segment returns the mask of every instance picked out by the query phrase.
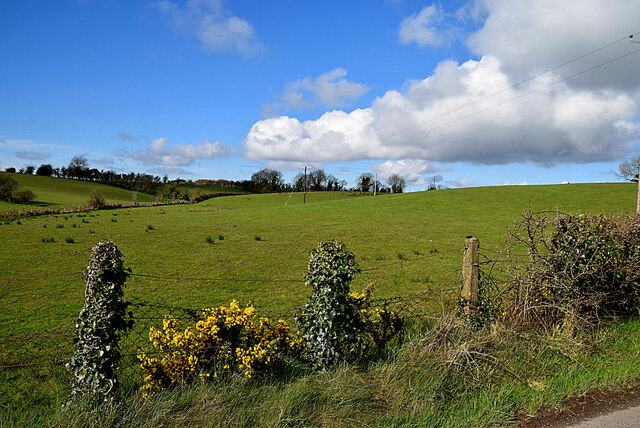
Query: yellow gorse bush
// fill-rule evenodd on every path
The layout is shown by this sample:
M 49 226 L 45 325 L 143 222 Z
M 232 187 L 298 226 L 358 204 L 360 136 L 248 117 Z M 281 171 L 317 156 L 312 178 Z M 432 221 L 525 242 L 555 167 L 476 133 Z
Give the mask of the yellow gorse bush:
M 165 389 L 179 383 L 188 383 L 200 378 L 209 378 L 237 372 L 248 379 L 256 374 L 274 368 L 287 355 L 302 350 L 302 339 L 292 332 L 288 324 L 283 319 L 275 323 L 267 318 L 258 317 L 254 308 L 250 305 L 242 309 L 237 301 L 233 300 L 228 307 L 221 306 L 216 309 L 205 310 L 202 318 L 196 322 L 194 326 L 179 330 L 176 318 L 168 316 L 164 319 L 162 330 L 151 327 L 149 334 L 149 340 L 157 351 L 158 356 L 151 356 L 144 353 L 138 355 L 145 378 L 145 382 L 141 389 L 146 396 L 153 392 Z

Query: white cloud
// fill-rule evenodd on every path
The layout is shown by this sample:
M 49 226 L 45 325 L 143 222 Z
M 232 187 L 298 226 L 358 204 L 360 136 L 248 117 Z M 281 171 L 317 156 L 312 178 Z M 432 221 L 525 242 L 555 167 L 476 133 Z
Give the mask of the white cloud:
M 142 162 L 149 165 L 162 165 L 177 170 L 181 167 L 192 164 L 197 159 L 214 159 L 227 156 L 231 149 L 218 142 L 213 142 L 206 141 L 200 144 L 192 144 L 178 145 L 167 147 L 168 138 L 157 138 L 152 141 L 147 149 L 137 151 L 130 153 L 123 151 L 118 152 L 118 156 L 131 158 Z
M 16 157 L 29 160 L 44 160 L 50 157 L 50 153 L 44 152 L 24 151 L 20 151 L 15 153 Z
M 320 105 L 331 108 L 344 107 L 367 92 L 370 88 L 360 83 L 351 82 L 346 79 L 347 70 L 340 68 L 336 68 L 315 78 L 309 76 L 287 84 L 285 89 L 278 102 L 263 105 L 262 114 L 267 117 L 276 115 L 283 106 L 285 110 L 294 109 L 308 109 Z
M 152 4 L 156 9 L 170 16 L 175 26 L 180 30 L 193 35 L 200 40 L 205 48 L 212 50 L 235 50 L 247 54 L 253 54 L 259 52 L 263 46 L 254 34 L 253 27 L 245 20 L 234 15 L 223 7 L 222 0 L 189 0 L 183 5 L 166 0 L 162 0 Z
M 450 170 L 430 162 L 418 159 L 402 159 L 397 161 L 387 160 L 382 163 L 375 163 L 371 165 L 372 170 L 379 173 L 381 178 L 386 179 L 393 174 L 397 174 L 403 177 L 409 182 L 416 184 L 424 174 L 438 172 L 442 172 Z
M 482 27 L 468 38 L 467 45 L 478 55 L 499 57 L 503 70 L 517 81 L 524 79 L 638 31 L 638 17 L 640 13 L 640 2 L 623 0 L 613 1 L 591 0 L 547 0 L 525 1 L 477 0 L 477 4 L 484 9 L 486 18 Z M 635 59 L 631 57 L 567 82 L 570 86 L 595 87 L 638 88 L 637 68 L 638 64 L 637 54 Z M 626 40 L 566 66 L 556 72 L 569 75 L 625 53 L 638 49 L 638 45 L 631 44 Z
M 536 91 L 556 81 L 555 76 L 545 75 L 507 90 L 515 82 L 502 69 L 500 59 L 487 55 L 478 61 L 470 60 L 462 64 L 446 61 L 438 65 L 433 75 L 423 80 L 409 82 L 405 91 L 389 91 L 374 101 L 371 107 L 347 112 L 337 110 L 326 113 L 316 120 L 301 122 L 294 118 L 283 116 L 259 121 L 253 125 L 245 141 L 247 156 L 253 159 L 324 162 L 363 159 L 384 159 L 413 158 L 439 162 L 459 161 L 490 165 L 517 162 L 531 162 L 548 165 L 570 162 L 589 162 L 615 160 L 623 156 L 633 139 L 640 137 L 640 125 L 632 120 L 639 109 L 640 97 L 636 94 L 607 89 L 574 88 L 564 82 Z
M 401 43 L 407 45 L 414 43 L 421 47 L 432 45 L 437 46 L 443 42 L 443 36 L 438 30 L 435 25 L 439 20 L 440 13 L 435 5 L 426 6 L 419 12 L 406 17 L 401 22 L 398 34 Z

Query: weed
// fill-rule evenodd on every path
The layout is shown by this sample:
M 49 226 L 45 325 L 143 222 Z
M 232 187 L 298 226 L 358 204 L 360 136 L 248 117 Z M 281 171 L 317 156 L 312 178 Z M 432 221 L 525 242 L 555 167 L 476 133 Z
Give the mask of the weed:
M 64 226 L 63 224 L 57 224 L 56 227 L 57 229 L 61 229 L 65 227 Z
M 22 224 L 21 221 L 18 220 L 16 223 L 17 225 L 21 225 Z
M 218 238 L 219 240 L 223 240 L 225 239 L 224 235 L 220 234 Z
M 47 225 L 45 224 L 44 223 L 43 228 L 47 228 Z
M 254 240 L 258 241 L 262 241 L 264 239 L 259 235 L 255 235 L 254 238 Z
M 89 230 L 90 235 L 91 234 L 95 234 L 95 231 L 93 230 Z
M 83 218 L 82 221 L 82 223 L 89 223 L 89 221 L 87 221 L 87 220 Z
M 407 259 L 405 255 L 405 254 L 399 252 L 397 255 L 398 260 L 405 260 Z
M 205 242 L 208 244 L 214 244 L 214 241 L 212 237 L 211 236 L 207 236 L 205 239 Z
M 54 243 L 55 241 L 54 237 L 42 237 L 41 239 L 43 243 Z
M 155 230 L 155 227 L 152 225 L 150 224 L 146 226 L 146 230 L 149 231 Z
M 117 223 L 117 219 L 111 219 L 111 222 Z
M 77 228 L 77 224 L 73 223 L 75 224 L 72 224 L 72 228 Z
M 438 249 L 437 248 L 433 248 L 435 249 L 430 250 L 430 254 L 434 254 L 439 253 Z
M 75 243 L 75 240 L 71 237 L 67 237 L 66 239 L 65 237 L 65 242 L 71 244 Z

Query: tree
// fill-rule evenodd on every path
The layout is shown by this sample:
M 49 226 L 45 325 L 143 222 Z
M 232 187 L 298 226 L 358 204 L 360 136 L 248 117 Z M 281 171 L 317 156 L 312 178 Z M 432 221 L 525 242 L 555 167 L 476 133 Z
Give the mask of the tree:
M 41 176 L 48 176 L 50 177 L 53 173 L 53 169 L 52 165 L 48 164 L 42 164 L 36 171 L 36 175 Z
M 88 202 L 89 207 L 94 210 L 98 210 L 102 208 L 106 205 L 105 197 L 103 195 L 99 190 L 95 189 L 90 193 L 89 197 Z
M 282 177 L 282 173 L 276 170 L 265 168 L 253 174 L 251 178 L 251 181 L 255 190 L 261 193 L 276 192 L 280 190 L 284 185 L 284 181 Z
M 29 175 L 33 175 L 35 168 L 35 166 L 31 165 L 30 165 L 25 168 L 25 174 Z
M 16 169 L 17 168 L 11 167 L 5 169 L 5 172 L 10 173 L 16 173 Z
M 404 178 L 398 174 L 393 173 L 387 180 L 387 183 L 391 189 L 392 193 L 402 193 L 406 185 L 406 182 Z
M 618 177 L 628 181 L 634 182 L 638 182 L 640 162 L 640 155 L 636 156 L 633 156 L 619 164 L 619 170 L 614 174 Z
M 17 189 L 18 185 L 17 181 L 7 173 L 0 173 L 0 200 L 5 201 L 10 201 L 13 195 L 15 190 Z
M 71 160 L 69 164 L 68 169 L 67 175 L 74 178 L 80 179 L 85 178 L 86 174 L 88 170 L 88 161 L 85 156 L 81 155 L 75 155 Z
M 315 191 L 321 191 L 325 189 L 324 184 L 327 180 L 326 173 L 321 169 L 317 169 L 312 171 L 308 175 L 308 181 L 310 190 Z
M 370 173 L 362 173 L 358 178 L 356 184 L 357 182 L 357 189 L 362 192 L 369 192 L 371 189 L 373 185 L 374 176 Z

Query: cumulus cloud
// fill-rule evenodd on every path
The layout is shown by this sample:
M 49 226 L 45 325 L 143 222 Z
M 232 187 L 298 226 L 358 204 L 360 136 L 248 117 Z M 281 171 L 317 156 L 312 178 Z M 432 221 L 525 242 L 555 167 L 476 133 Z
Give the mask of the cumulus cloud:
M 19 151 L 17 152 L 16 153 L 16 157 L 29 160 L 44 160 L 50 157 L 50 153 L 43 152 L 27 151 Z
M 295 118 L 284 116 L 259 121 L 252 126 L 245 141 L 247 156 L 253 159 L 326 162 L 365 159 L 390 159 L 415 158 L 438 162 L 454 162 L 459 161 L 490 165 L 517 162 L 531 162 L 548 165 L 570 162 L 592 162 L 618 159 L 624 155 L 629 144 L 640 135 L 640 125 L 632 119 L 638 113 L 640 96 L 611 89 L 589 89 L 570 86 L 553 75 L 544 75 L 514 87 L 512 77 L 503 71 L 500 59 L 487 55 L 478 61 L 470 60 L 462 64 L 451 61 L 441 62 L 431 76 L 423 80 L 409 82 L 405 91 L 389 91 L 374 101 L 371 107 L 347 112 L 337 110 L 325 113 L 319 119 L 301 122 Z
M 123 131 L 119 132 L 118 133 L 118 138 L 124 141 L 130 142 L 134 142 L 138 141 L 138 138 L 131 134 Z
M 197 159 L 214 159 L 227 156 L 231 149 L 218 142 L 214 142 L 206 141 L 200 144 L 193 144 L 177 145 L 169 147 L 167 138 L 157 138 L 152 141 L 147 149 L 135 151 L 131 153 L 124 151 L 119 151 L 117 155 L 121 157 L 129 157 L 149 165 L 160 165 L 174 169 L 172 171 L 191 164 Z
M 451 170 L 430 162 L 418 159 L 402 159 L 397 161 L 389 160 L 382 163 L 375 163 L 371 165 L 372 170 L 378 173 L 384 180 L 393 174 L 397 174 L 403 177 L 409 182 L 416 184 L 420 181 L 424 174 L 438 172 L 450 171 Z
M 347 70 L 340 68 L 336 68 L 315 78 L 309 76 L 287 84 L 285 89 L 278 102 L 263 105 L 262 112 L 263 116 L 272 116 L 278 114 L 282 107 L 286 110 L 295 109 L 307 109 L 320 105 L 331 108 L 337 108 L 345 106 L 366 93 L 370 89 L 365 85 L 346 80 Z
M 500 59 L 503 70 L 516 80 L 521 80 L 570 60 L 637 31 L 640 12 L 640 2 L 620 0 L 604 2 L 600 0 L 539 0 L 532 2 L 493 0 L 479 0 L 475 3 L 484 10 L 486 18 L 482 27 L 469 37 L 467 44 L 472 51 L 481 56 L 494 56 Z M 589 87 L 638 88 L 637 68 L 639 64 L 637 56 L 594 71 L 567 82 L 570 86 Z M 578 72 L 598 63 L 638 49 L 638 45 L 634 45 L 625 40 L 568 65 L 557 71 L 565 76 Z
M 189 0 L 183 5 L 166 0 L 162 0 L 152 4 L 156 9 L 168 15 L 179 30 L 192 35 L 202 42 L 204 47 L 211 50 L 235 50 L 247 54 L 254 54 L 260 51 L 263 47 L 262 43 L 258 40 L 250 23 L 245 20 L 234 15 L 222 6 L 222 0 Z
M 637 77 L 640 61 L 637 44 L 630 44 L 624 36 L 637 30 L 640 2 L 580 0 L 525 2 L 494 0 L 476 0 L 446 19 L 476 20 L 477 30 L 468 36 L 467 45 L 480 58 L 463 62 L 443 61 L 425 79 L 406 82 L 404 90 L 390 90 L 376 98 L 371 106 L 349 112 L 337 110 L 328 112 L 316 119 L 302 122 L 289 116 L 274 117 L 254 123 L 245 140 L 247 155 L 254 159 L 327 162 L 366 159 L 416 159 L 431 162 L 462 162 L 491 165 L 525 162 L 549 166 L 567 163 L 601 162 L 619 160 L 638 144 L 640 137 L 640 81 Z M 428 6 L 402 21 L 406 43 L 434 44 L 443 33 L 437 30 L 442 14 L 436 6 Z M 615 40 L 620 41 L 562 66 L 558 66 Z
M 421 47 L 432 45 L 440 45 L 444 39 L 443 34 L 441 34 L 435 26 L 440 19 L 440 13 L 435 5 L 426 6 L 419 12 L 406 17 L 402 21 L 398 33 L 399 39 L 402 44 L 408 45 L 414 43 Z

